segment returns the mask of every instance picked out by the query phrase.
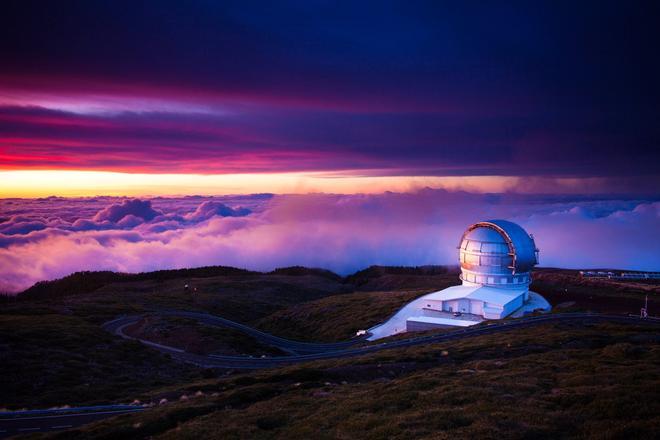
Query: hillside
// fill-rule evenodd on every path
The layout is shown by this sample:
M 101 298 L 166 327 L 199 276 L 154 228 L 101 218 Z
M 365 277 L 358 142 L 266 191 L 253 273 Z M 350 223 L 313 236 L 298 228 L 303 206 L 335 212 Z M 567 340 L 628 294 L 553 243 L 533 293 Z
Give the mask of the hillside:
M 322 269 L 282 268 L 270 273 L 249 272 L 230 268 L 203 268 L 132 275 L 105 273 L 82 273 L 57 281 L 42 283 L 4 304 L 0 311 L 0 332 L 5 335 L 0 347 L 0 406 L 12 408 L 116 402 L 128 402 L 164 386 L 177 386 L 205 377 L 213 377 L 226 372 L 210 371 L 175 363 L 150 348 L 110 336 L 99 325 L 122 314 L 139 314 L 161 309 L 204 311 L 243 323 L 282 337 L 311 341 L 337 341 L 351 338 L 357 330 L 367 328 L 385 319 L 405 303 L 418 296 L 459 282 L 455 273 L 444 268 L 394 268 L 374 267 L 343 278 Z M 641 283 L 617 284 L 602 280 L 581 280 L 574 270 L 542 269 L 535 272 L 533 289 L 544 294 L 561 310 L 586 310 L 636 314 L 648 293 L 651 313 L 658 309 L 657 295 L 659 286 Z M 162 320 L 148 316 L 128 332 L 132 334 L 193 352 L 259 356 L 276 354 L 272 347 L 264 346 L 244 334 L 225 329 L 208 327 L 180 319 Z
M 534 270 L 532 283 L 530 289 L 541 294 L 556 308 L 563 310 L 568 309 L 589 311 L 605 313 L 638 314 L 643 306 L 645 298 L 648 296 L 649 309 L 651 314 L 660 316 L 660 286 L 655 280 L 633 280 L 627 281 L 592 278 L 582 278 L 577 270 L 542 268 Z
M 164 355 L 149 349 L 136 342 L 127 341 L 111 336 L 98 326 L 78 317 L 49 313 L 36 313 L 20 315 L 0 314 L 0 332 L 2 339 L 0 346 L 0 408 L 41 408 L 53 406 L 89 404 L 101 404 L 117 400 L 126 401 L 137 395 L 162 386 L 202 377 L 204 372 L 190 366 L 174 362 Z
M 48 437 L 67 439 L 152 438 L 176 439 L 223 438 L 406 438 L 421 437 L 444 438 L 604 438 L 653 438 L 660 427 L 660 338 L 656 328 L 605 324 L 587 326 L 562 324 L 550 325 L 456 342 L 389 351 L 354 359 L 317 362 L 307 365 L 196 382 L 151 394 L 154 401 L 165 398 L 172 402 L 141 414 L 122 416 Z
M 391 315 L 405 303 L 427 292 L 422 290 L 405 291 L 356 292 L 339 296 L 332 296 L 291 306 L 273 313 L 255 322 L 255 326 L 261 330 L 291 339 L 306 341 L 339 341 L 349 339 L 354 336 L 358 330 L 367 329 Z
M 213 373 L 173 362 L 162 355 L 138 343 L 126 341 L 112 336 L 101 329 L 100 324 L 123 314 L 144 313 L 154 309 L 204 310 L 239 321 L 247 322 L 261 318 L 295 304 L 346 292 L 346 286 L 324 273 L 298 271 L 293 275 L 253 273 L 227 268 L 212 271 L 205 267 L 202 272 L 195 270 L 181 270 L 178 277 L 172 276 L 175 271 L 155 272 L 151 278 L 148 274 L 130 275 L 103 273 L 79 273 L 58 281 L 42 283 L 0 307 L 0 334 L 4 334 L 0 348 L 0 408 L 45 407 L 56 405 L 75 405 L 132 400 L 139 394 L 155 387 L 177 383 Z M 248 337 L 228 331 L 175 323 L 167 329 L 184 349 L 195 338 L 203 336 L 203 344 L 195 342 L 197 352 L 213 349 L 241 354 L 274 353 L 270 347 L 261 347 Z M 143 332 L 158 340 L 155 331 L 159 324 L 153 322 Z M 82 280 L 77 289 L 69 290 L 70 285 L 77 286 L 75 280 Z M 53 296 L 48 295 L 48 286 L 53 286 Z

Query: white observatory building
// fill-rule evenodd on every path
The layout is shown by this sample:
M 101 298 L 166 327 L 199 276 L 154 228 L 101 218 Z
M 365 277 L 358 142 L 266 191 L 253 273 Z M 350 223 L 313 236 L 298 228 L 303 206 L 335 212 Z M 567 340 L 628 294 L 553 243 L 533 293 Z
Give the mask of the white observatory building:
M 472 224 L 462 235 L 458 249 L 462 284 L 428 294 L 414 300 L 406 305 L 387 321 L 368 330 L 370 341 L 402 332 L 426 330 L 434 328 L 454 326 L 465 327 L 490 319 L 501 319 L 508 316 L 520 316 L 533 311 L 550 311 L 550 305 L 541 295 L 528 291 L 531 280 L 531 270 L 538 262 L 538 252 L 533 237 L 520 226 L 512 222 L 504 220 L 490 220 Z

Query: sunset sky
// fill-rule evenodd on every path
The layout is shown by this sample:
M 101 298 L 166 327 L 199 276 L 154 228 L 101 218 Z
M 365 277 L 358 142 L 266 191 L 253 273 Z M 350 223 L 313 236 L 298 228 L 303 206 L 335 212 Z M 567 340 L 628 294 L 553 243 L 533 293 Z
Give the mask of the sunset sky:
M 430 187 L 499 192 L 504 191 L 658 193 L 660 156 L 658 110 L 657 4 L 640 2 L 599 2 L 597 6 L 572 2 L 343 2 L 91 1 L 36 2 L 4 1 L 0 22 L 0 196 L 92 195 L 99 194 L 218 194 L 256 192 L 372 192 Z M 53 173 L 72 170 L 114 173 L 89 174 Z
M 0 292 L 17 292 L 40 280 L 57 278 L 79 270 L 137 271 L 222 264 L 265 271 L 290 264 L 323 267 L 345 274 L 372 265 L 456 264 L 456 242 L 467 225 L 490 217 L 516 221 L 536 236 L 543 266 L 660 270 L 660 30 L 660 2 L 499 1 L 168 1 L 57 1 L 5 0 L 0 11 Z

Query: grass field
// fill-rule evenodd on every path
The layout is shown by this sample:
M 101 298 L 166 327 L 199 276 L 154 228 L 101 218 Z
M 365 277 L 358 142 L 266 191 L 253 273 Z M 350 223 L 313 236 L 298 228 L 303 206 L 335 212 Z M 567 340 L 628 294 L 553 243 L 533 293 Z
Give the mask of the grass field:
M 417 296 L 458 283 L 454 269 L 438 268 L 392 268 L 374 267 L 345 278 L 318 269 L 288 268 L 266 274 L 226 268 L 211 268 L 132 275 L 101 273 L 77 274 L 60 281 L 42 283 L 16 298 L 5 300 L 0 310 L 0 406 L 14 409 L 131 401 L 136 398 L 143 399 L 163 390 L 175 390 L 201 380 L 213 380 L 226 372 L 208 371 L 176 363 L 150 348 L 111 336 L 100 329 L 100 324 L 123 314 L 143 313 L 161 308 L 205 311 L 250 325 L 283 337 L 314 341 L 334 341 L 350 338 L 357 330 L 367 328 L 385 319 L 401 306 Z M 546 296 L 554 304 L 570 304 L 562 310 L 588 310 L 635 314 L 648 293 L 652 313 L 657 305 L 658 286 L 636 283 L 626 284 L 580 279 L 576 271 L 541 269 L 536 272 L 533 288 Z M 275 354 L 273 350 L 242 334 L 224 329 L 204 327 L 188 320 L 152 320 L 136 330 L 140 336 L 201 353 L 214 352 L 232 354 Z M 333 381 L 350 381 L 350 376 L 371 375 L 374 367 L 365 367 L 351 361 L 349 366 L 335 366 L 346 373 Z M 414 357 L 408 364 L 400 360 L 396 362 L 414 370 L 425 364 Z M 382 355 L 384 360 L 399 353 Z M 604 333 L 605 342 L 612 336 Z
M 52 436 L 56 438 L 86 438 L 93 439 L 154 437 L 167 439 L 232 438 L 550 438 L 653 438 L 660 427 L 660 338 L 656 329 L 626 325 L 592 325 L 556 324 L 454 342 L 383 352 L 354 359 L 321 362 L 218 379 L 203 380 L 157 392 L 150 397 L 156 401 L 166 395 L 171 403 L 141 414 L 123 416 Z
M 257 356 L 265 355 L 270 356 L 287 354 L 278 349 L 263 344 L 239 331 L 234 329 L 206 326 L 193 319 L 174 317 L 149 316 L 135 324 L 127 327 L 124 332 L 130 336 L 166 345 L 180 348 L 188 352 L 199 354 L 218 354 L 240 356 Z
M 111 336 L 99 327 L 78 317 L 53 314 L 23 315 L 5 315 L 0 315 L 0 332 L 2 339 L 0 346 L 0 406 L 11 409 L 87 404 L 100 404 L 119 399 L 124 400 L 153 388 L 201 377 L 201 371 L 175 362 L 160 353 L 144 348 L 140 343 L 127 341 Z

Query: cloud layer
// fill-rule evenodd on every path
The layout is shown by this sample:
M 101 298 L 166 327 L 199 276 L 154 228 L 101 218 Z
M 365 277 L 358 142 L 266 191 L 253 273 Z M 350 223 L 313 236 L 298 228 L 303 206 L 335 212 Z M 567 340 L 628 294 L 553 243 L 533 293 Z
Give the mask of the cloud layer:
M 397 265 L 450 264 L 456 263 L 456 245 L 462 231 L 471 222 L 491 218 L 506 218 L 520 223 L 535 235 L 541 254 L 541 265 L 564 267 L 602 267 L 651 270 L 660 270 L 660 227 L 660 202 L 652 200 L 621 200 L 512 195 L 486 195 L 436 190 L 425 190 L 414 193 L 388 193 L 377 195 L 313 195 L 159 198 L 148 200 L 134 200 L 105 197 L 90 199 L 4 199 L 0 205 L 0 291 L 19 291 L 40 280 L 57 278 L 78 270 L 110 270 L 132 272 L 211 265 L 226 265 L 262 270 L 291 265 L 323 267 L 346 274 L 373 264 Z

